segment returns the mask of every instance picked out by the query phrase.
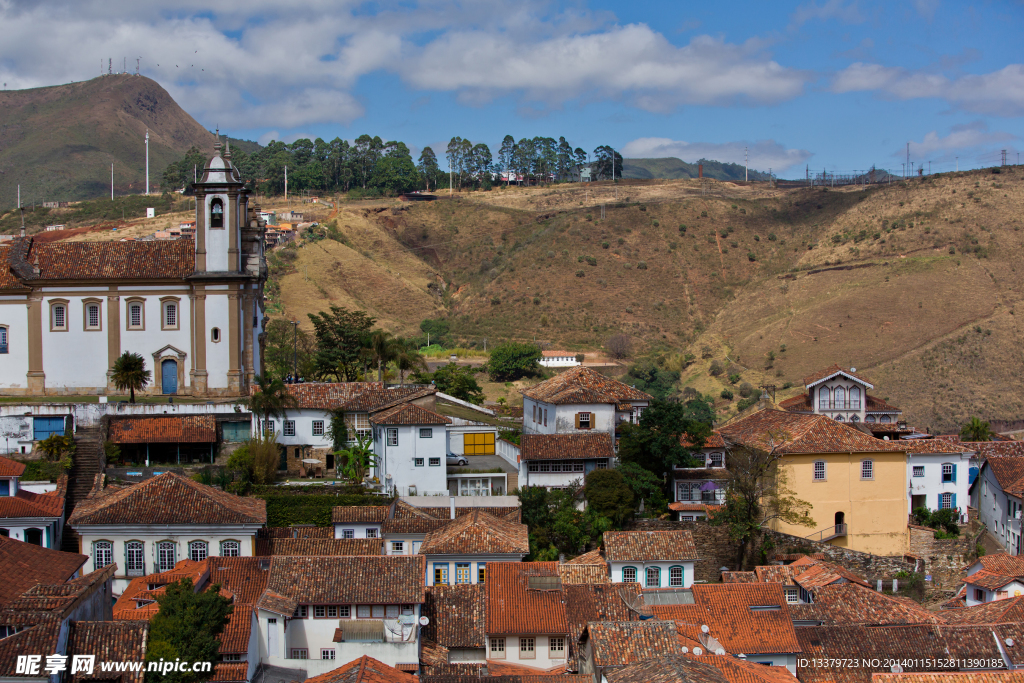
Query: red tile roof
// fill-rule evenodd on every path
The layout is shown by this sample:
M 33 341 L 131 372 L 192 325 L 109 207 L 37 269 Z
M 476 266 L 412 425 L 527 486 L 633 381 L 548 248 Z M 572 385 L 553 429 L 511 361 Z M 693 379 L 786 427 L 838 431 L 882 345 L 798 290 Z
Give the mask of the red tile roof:
M 426 600 L 422 609 L 422 615 L 429 617 L 430 623 L 422 629 L 422 637 L 446 648 L 481 648 L 485 646 L 486 635 L 485 613 L 486 605 L 484 585 L 476 584 L 458 584 L 451 586 L 442 584 L 426 588 Z
M 219 637 L 220 644 L 219 653 L 242 654 L 247 653 L 249 644 L 252 625 L 252 618 L 254 611 L 254 606 L 249 604 L 234 605 L 228 621 Z
M 546 589 L 530 588 L 530 577 L 558 577 L 557 562 L 493 562 L 488 564 L 488 573 L 486 585 L 487 605 L 487 634 L 493 635 L 538 634 L 568 634 L 564 592 L 560 589 Z
M 694 600 L 707 612 L 711 636 L 718 640 L 729 654 L 748 653 L 782 653 L 799 652 L 801 648 L 797 641 L 787 603 L 781 585 L 772 583 L 757 584 L 694 584 L 693 589 Z M 758 607 L 769 607 L 772 609 L 751 609 Z
M 371 657 L 365 655 L 324 674 L 306 679 L 306 683 L 418 683 L 419 679 L 415 676 L 385 664 Z
M 313 539 L 327 539 L 334 538 L 334 531 L 333 527 L 320 527 L 308 525 L 295 525 L 287 527 L 263 527 L 257 531 L 257 538 L 262 539 L 279 539 L 290 538 Z
M 608 568 L 606 564 L 599 565 L 595 564 L 563 564 L 559 565 L 558 570 L 563 586 L 587 584 L 606 584 L 610 583 L 610 578 Z
M 389 506 L 337 506 L 332 509 L 332 523 L 376 523 L 383 522 L 387 517 L 389 510 Z
M 679 561 L 693 561 L 699 557 L 690 531 L 608 531 L 603 534 L 603 544 L 605 559 L 610 562 Z
M 385 385 L 381 382 L 356 382 L 334 383 L 307 382 L 298 384 L 287 384 L 286 389 L 296 400 L 298 409 L 309 409 L 329 411 L 339 407 L 364 392 L 371 390 L 383 391 Z
M 639 614 L 629 606 L 641 603 L 640 595 L 641 591 L 639 584 L 609 584 L 607 580 L 603 583 L 596 583 L 564 586 L 567 619 L 569 624 L 569 663 L 574 662 L 579 655 L 578 642 L 584 628 L 591 622 L 631 622 L 639 620 Z M 586 565 L 568 565 L 575 568 L 594 568 Z M 562 565 L 559 569 L 566 569 L 567 565 Z
M 1021 683 L 1024 679 L 1024 673 L 1017 671 L 965 671 L 961 672 L 948 672 L 882 673 L 872 673 L 871 683 Z
M 869 387 L 874 387 L 871 383 L 863 377 L 856 374 L 849 369 L 845 369 L 836 364 L 814 373 L 804 378 L 803 381 L 804 385 L 808 387 L 829 379 L 840 374 L 853 379 Z
M 428 533 L 418 551 L 424 555 L 468 555 L 491 554 L 517 554 L 524 556 L 530 553 L 527 525 L 503 520 L 474 509 L 471 514 L 463 515 L 441 529 Z
M 26 468 L 26 464 L 1 456 L 0 457 L 0 477 L 20 477 L 24 472 Z
M 89 559 L 87 555 L 62 552 L 45 548 L 0 536 L 0 576 L 4 577 L 0 585 L 0 606 L 4 606 L 36 584 L 61 584 L 70 579 Z
M 1024 456 L 1024 441 L 991 441 L 989 442 L 959 442 L 961 446 L 977 453 L 979 458 L 990 458 L 1000 456 L 1015 456 L 1017 457 Z
M 590 368 L 582 366 L 576 366 L 522 392 L 524 396 L 534 400 L 550 404 L 584 404 L 607 403 L 616 404 L 629 401 L 653 401 L 652 396 L 623 383 L 604 376 Z
M 408 386 L 410 387 L 395 387 L 383 389 L 372 388 L 357 394 L 342 405 L 343 409 L 348 412 L 367 412 L 371 413 L 386 409 L 401 404 L 436 395 L 437 391 L 436 386 L 422 387 Z
M 521 439 L 521 460 L 603 459 L 615 457 L 612 434 L 603 432 L 584 434 L 522 434 Z
M 983 465 L 990 468 L 1001 488 L 1005 491 L 1011 491 L 1017 487 L 1022 478 L 1024 478 L 1024 457 L 999 456 L 987 457 Z
M 60 517 L 63 515 L 65 499 L 54 492 L 50 492 L 43 494 L 34 493 L 20 488 L 14 496 L 8 496 L 0 497 L 0 518 Z
M 987 554 L 978 559 L 974 564 L 981 564 L 981 568 L 990 572 L 1013 576 L 1020 576 L 1024 577 L 1024 555 L 1019 555 L 1015 556 L 1004 552 Z
M 1012 597 L 973 606 L 954 609 L 944 610 L 938 614 L 947 624 L 975 625 L 1015 622 L 1024 622 L 1024 596 L 1020 597 Z
M 7 290 L 22 289 L 26 288 L 18 279 L 13 272 L 11 268 L 11 259 L 15 251 L 16 245 L 20 244 L 20 240 L 15 240 L 17 241 L 0 244 L 0 290 Z
M 409 556 L 288 557 L 275 557 L 272 562 L 268 584 L 268 590 L 285 596 L 300 604 L 420 604 L 424 602 L 426 563 L 424 555 Z
M 37 242 L 31 239 L 20 241 L 10 259 L 16 275 L 25 280 L 81 280 L 122 279 L 143 280 L 166 279 L 182 280 L 195 272 L 195 243 L 190 239 L 166 241 L 84 242 Z M 34 276 L 33 269 L 37 262 L 41 272 Z
M 128 418 L 115 419 L 110 422 L 109 440 L 115 443 L 124 444 L 157 443 L 211 443 L 216 441 L 216 428 L 214 415 L 190 415 L 182 416 Z
M 766 449 L 774 445 L 777 453 L 790 454 L 892 452 L 906 451 L 906 442 L 886 441 L 877 439 L 849 426 L 822 415 L 806 415 L 771 409 L 766 409 L 741 418 L 719 430 L 725 438 L 743 445 Z
M 340 556 L 383 555 L 383 539 L 343 539 L 274 538 L 274 539 L 257 539 L 255 555 L 260 557 L 273 556 Z
M 451 420 L 445 416 L 411 403 L 405 403 L 370 415 L 370 423 L 381 425 L 444 425 L 451 424 Z
M 650 659 L 657 656 L 676 653 L 680 650 L 676 626 L 672 621 L 646 620 L 647 621 L 590 622 L 581 638 L 589 639 L 593 663 L 595 667 L 625 666 Z
M 1015 581 L 1024 581 L 1015 576 L 1009 576 L 988 571 L 984 569 L 976 572 L 964 579 L 965 583 L 972 586 L 977 586 L 992 591 L 998 590 Z
M 213 676 L 207 680 L 213 683 L 247 683 L 248 662 L 217 662 L 214 666 Z
M 131 662 L 144 660 L 149 631 L 149 622 L 107 621 L 78 621 L 71 624 L 68 639 L 68 655 L 94 655 L 96 663 L 93 674 L 78 673 L 70 677 L 70 681 L 102 680 L 107 681 L 111 680 L 110 673 L 101 670 L 98 662 Z M 126 683 L 131 682 L 141 683 L 145 677 L 145 672 L 125 672 L 114 678 Z
M 266 501 L 255 498 L 239 497 L 199 483 L 171 471 L 148 480 L 117 490 L 104 492 L 79 501 L 67 522 L 73 526 L 120 524 L 155 525 L 164 524 L 266 524 Z
M 587 565 L 591 564 L 598 565 L 605 567 L 607 566 L 600 549 L 596 549 L 568 560 L 563 564 L 576 564 Z
M 915 603 L 890 596 L 860 585 L 848 583 L 824 586 L 814 591 L 814 602 L 810 604 L 789 605 L 792 618 L 799 620 L 817 621 L 824 625 L 887 625 L 941 623 L 945 620 L 943 614 L 932 612 Z

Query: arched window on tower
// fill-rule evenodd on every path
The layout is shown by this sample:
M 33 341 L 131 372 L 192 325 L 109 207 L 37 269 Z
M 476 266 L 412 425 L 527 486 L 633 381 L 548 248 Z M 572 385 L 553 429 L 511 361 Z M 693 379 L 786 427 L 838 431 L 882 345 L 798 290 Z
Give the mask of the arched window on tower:
M 224 228 L 224 205 L 221 199 L 215 197 L 211 202 L 210 225 L 211 228 Z
M 850 408 L 856 410 L 860 410 L 860 406 L 861 392 L 859 387 L 853 387 L 849 389 Z
M 845 403 L 846 395 L 844 388 L 840 387 L 836 387 L 834 390 L 834 409 L 845 409 L 846 407 Z

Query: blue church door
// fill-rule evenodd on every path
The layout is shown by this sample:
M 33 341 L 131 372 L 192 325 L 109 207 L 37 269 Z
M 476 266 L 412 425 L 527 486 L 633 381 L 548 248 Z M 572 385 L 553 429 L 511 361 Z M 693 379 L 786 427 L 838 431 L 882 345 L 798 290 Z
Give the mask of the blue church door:
M 161 365 L 162 377 L 162 394 L 176 394 L 177 390 L 177 363 L 173 360 L 168 359 L 163 361 Z

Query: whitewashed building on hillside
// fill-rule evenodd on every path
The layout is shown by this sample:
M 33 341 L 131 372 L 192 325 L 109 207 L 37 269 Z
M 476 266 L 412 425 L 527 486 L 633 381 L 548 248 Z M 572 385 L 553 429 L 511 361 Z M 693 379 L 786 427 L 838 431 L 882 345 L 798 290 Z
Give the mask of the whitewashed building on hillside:
M 694 580 L 694 563 L 699 557 L 690 531 L 610 531 L 603 534 L 604 557 L 610 569 L 612 583 L 639 583 L 645 588 L 689 588 Z
M 395 407 L 374 413 L 370 416 L 370 422 L 373 427 L 373 449 L 378 461 L 372 468 L 372 474 L 383 486 L 386 491 L 393 491 L 400 495 L 448 495 L 446 458 L 448 418 L 435 412 L 410 403 L 404 403 Z
M 22 487 L 19 480 L 26 468 L 25 464 L 0 456 L 0 535 L 46 548 L 60 549 L 64 518 L 65 496 L 67 479 L 64 475 L 56 490 L 39 493 L 30 491 Z

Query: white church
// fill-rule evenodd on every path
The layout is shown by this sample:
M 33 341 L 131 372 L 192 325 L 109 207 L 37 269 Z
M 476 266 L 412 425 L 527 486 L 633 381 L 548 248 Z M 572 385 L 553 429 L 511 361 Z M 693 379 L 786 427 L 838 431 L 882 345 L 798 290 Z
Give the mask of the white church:
M 196 238 L 172 241 L 42 242 L 23 236 L 0 246 L 0 395 L 47 395 L 116 394 L 109 375 L 112 364 L 125 351 L 142 354 L 153 380 L 146 394 L 205 396 L 245 395 L 254 375 L 260 373 L 264 305 L 263 288 L 267 274 L 263 236 L 265 226 L 249 203 L 249 194 L 231 161 L 230 148 L 222 154 L 220 143 L 196 185 Z

